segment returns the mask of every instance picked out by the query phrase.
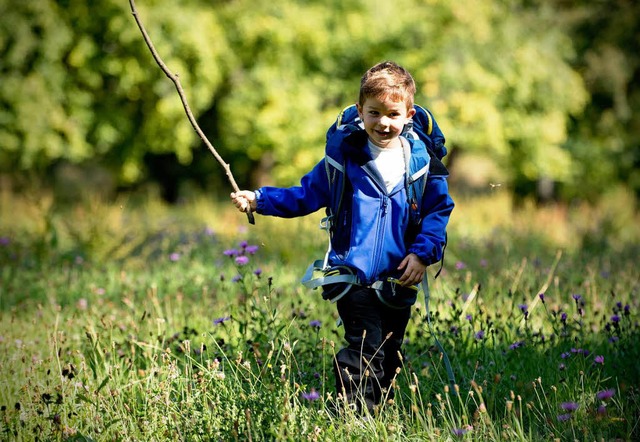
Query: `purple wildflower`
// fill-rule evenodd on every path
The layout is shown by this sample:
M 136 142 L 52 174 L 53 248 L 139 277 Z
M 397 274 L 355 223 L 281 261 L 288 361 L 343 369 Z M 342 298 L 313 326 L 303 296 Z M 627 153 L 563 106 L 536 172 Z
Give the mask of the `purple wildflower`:
M 600 355 L 596 355 L 594 361 L 595 363 L 604 365 L 604 356 Z
M 630 308 L 629 304 L 626 304 L 624 307 L 624 313 L 625 315 L 629 315 L 630 313 Z
M 254 254 L 258 251 L 259 247 L 260 246 L 254 245 L 248 245 L 246 248 L 246 252 L 253 255 Z
M 468 431 L 467 429 L 463 428 L 452 428 L 452 434 L 455 436 L 464 436 Z
M 522 341 L 517 341 L 512 344 L 511 344 L 509 348 L 512 350 L 514 350 L 523 346 L 524 346 L 524 342 Z
M 565 422 L 571 419 L 572 416 L 571 413 L 567 413 L 565 414 L 561 414 L 557 416 L 557 420 L 561 422 Z
M 579 407 L 579 404 L 575 402 L 564 402 L 560 404 L 560 407 L 565 411 L 572 412 L 576 411 Z
M 175 253 L 171 253 L 169 256 L 170 261 L 175 262 L 179 260 L 181 256 L 180 253 L 174 252 Z
M 519 304 L 518 307 L 523 313 L 527 313 L 528 308 L 526 304 Z
M 560 363 L 558 367 L 560 371 L 564 371 L 566 369 L 566 365 L 564 363 Z
M 561 355 L 562 360 L 563 359 L 566 359 L 570 357 L 570 353 L 568 352 L 563 352 Z
M 234 249 L 228 249 L 222 252 L 226 256 L 233 257 L 238 255 L 239 254 L 238 250 Z
M 312 388 L 310 392 L 303 392 L 302 395 L 303 398 L 309 401 L 314 401 L 319 399 L 320 397 L 319 393 L 316 390 Z
M 543 304 L 545 301 L 545 295 L 544 293 L 540 293 L 539 296 L 539 298 Z
M 456 261 L 455 267 L 457 270 L 461 270 L 466 268 L 466 264 L 464 262 L 460 261 L 458 261 L 457 263 Z
M 488 263 L 486 259 L 481 259 L 480 264 L 481 267 L 487 267 Z
M 474 334 L 476 340 L 480 340 L 484 339 L 485 335 L 485 334 L 484 330 L 480 330 Z
M 256 268 L 253 273 L 258 277 L 260 277 L 262 273 L 262 269 L 260 268 Z
M 607 405 L 601 404 L 597 409 L 597 413 L 600 415 L 605 415 L 607 411 L 606 406 Z
M 214 325 L 218 325 L 223 323 L 231 319 L 229 316 L 225 316 L 227 317 L 222 317 L 214 319 L 213 322 Z
M 615 395 L 615 390 L 613 389 L 607 389 L 597 392 L 596 395 L 597 399 L 602 400 L 607 400 L 611 398 Z
M 214 230 L 211 228 L 207 226 L 204 230 L 204 234 L 207 236 L 213 236 L 214 234 Z
M 577 354 L 581 354 L 586 357 L 587 356 L 590 354 L 590 351 L 585 349 L 579 348 L 571 348 L 571 353 Z
M 244 240 L 239 243 L 240 248 L 245 249 L 247 248 L 248 244 L 249 243 L 245 240 Z
M 616 314 L 612 316 L 611 315 L 611 320 L 614 324 L 619 322 L 620 321 L 620 317 Z
M 561 321 L 562 323 L 566 323 L 567 319 L 567 315 L 564 311 L 561 315 Z
M 242 280 L 242 276 L 238 274 L 234 276 L 231 281 L 235 283 L 236 283 Z
M 317 320 L 313 320 L 311 321 L 310 321 L 309 325 L 313 328 L 319 329 L 320 328 L 322 324 L 321 321 Z
M 249 263 L 249 258 L 246 256 L 242 255 L 235 258 L 235 260 L 236 264 L 241 266 Z
M 0 238 L 0 245 L 3 246 L 8 246 L 11 242 L 10 238 L 8 237 L 3 237 L 5 236 L 1 237 Z
M 579 294 L 573 294 L 572 297 L 576 302 L 577 303 L 581 300 L 582 296 Z
M 471 321 L 472 321 L 472 316 L 471 314 L 467 314 L 465 317 L 466 320 Z

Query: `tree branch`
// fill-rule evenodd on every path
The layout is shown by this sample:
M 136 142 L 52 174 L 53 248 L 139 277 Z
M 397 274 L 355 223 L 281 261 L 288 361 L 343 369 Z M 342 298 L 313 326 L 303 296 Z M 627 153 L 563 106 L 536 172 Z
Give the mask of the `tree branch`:
M 224 169 L 230 183 L 234 191 L 238 192 L 239 188 L 234 178 L 229 165 L 225 162 L 200 128 L 188 104 L 184 91 L 180 82 L 178 74 L 172 73 L 160 57 L 153 44 L 142 22 L 139 17 L 134 0 L 129 0 L 130 5 L 133 16 L 153 57 L 163 72 L 174 84 L 179 95 L 189 121 L 199 136 L 216 159 Z M 246 213 L 250 224 L 255 224 L 255 220 L 250 208 L 248 208 Z

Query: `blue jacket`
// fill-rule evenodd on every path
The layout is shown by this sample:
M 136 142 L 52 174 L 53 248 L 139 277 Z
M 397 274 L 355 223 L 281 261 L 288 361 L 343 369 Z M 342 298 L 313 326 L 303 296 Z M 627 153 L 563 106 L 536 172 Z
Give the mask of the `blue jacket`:
M 263 187 L 257 190 L 257 213 L 288 218 L 306 215 L 332 206 L 332 188 L 337 183 L 330 184 L 325 163 L 332 156 L 339 156 L 344 165 L 345 187 L 341 209 L 333 221 L 332 248 L 329 260 L 330 265 L 346 265 L 356 270 L 361 283 L 368 284 L 389 276 L 400 277 L 397 267 L 408 253 L 415 253 L 427 266 L 441 260 L 446 238 L 446 227 L 454 204 L 448 192 L 446 169 L 429 173 L 431 159 L 423 141 L 408 139 L 411 152 L 409 173 L 417 185 L 426 180 L 420 208 L 421 223 L 411 222 L 407 191 L 410 187 L 401 182 L 389 193 L 371 159 L 364 130 L 354 132 L 337 131 L 331 135 L 327 142 L 327 156 L 302 178 L 299 186 L 287 188 Z

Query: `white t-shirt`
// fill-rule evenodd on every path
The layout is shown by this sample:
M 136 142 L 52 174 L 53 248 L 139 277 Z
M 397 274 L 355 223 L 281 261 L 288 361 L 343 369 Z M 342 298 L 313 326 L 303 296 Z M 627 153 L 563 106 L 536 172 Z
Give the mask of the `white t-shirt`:
M 388 192 L 390 192 L 400 181 L 404 179 L 405 169 L 404 151 L 402 146 L 382 148 L 380 148 L 370 141 L 369 140 L 368 145 L 374 162 L 383 179 Z

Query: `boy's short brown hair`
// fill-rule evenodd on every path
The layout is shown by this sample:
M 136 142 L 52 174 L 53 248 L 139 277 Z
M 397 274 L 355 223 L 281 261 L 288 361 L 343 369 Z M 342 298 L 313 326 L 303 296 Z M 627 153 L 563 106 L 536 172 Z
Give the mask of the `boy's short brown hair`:
M 362 106 L 367 98 L 390 99 L 393 101 L 405 101 L 409 110 L 413 106 L 416 89 L 415 83 L 410 73 L 405 69 L 394 62 L 390 61 L 384 61 L 370 68 L 363 76 L 361 80 L 359 99 L 359 104 Z

